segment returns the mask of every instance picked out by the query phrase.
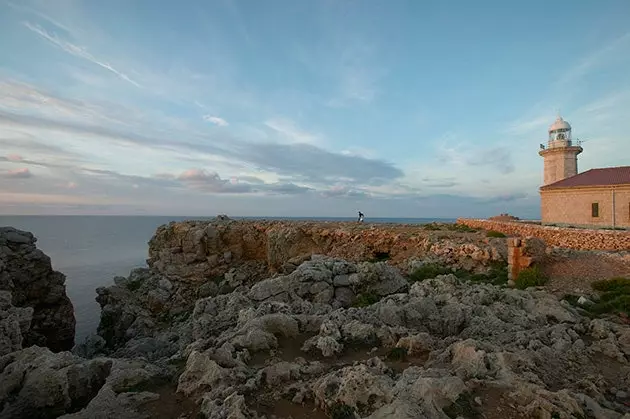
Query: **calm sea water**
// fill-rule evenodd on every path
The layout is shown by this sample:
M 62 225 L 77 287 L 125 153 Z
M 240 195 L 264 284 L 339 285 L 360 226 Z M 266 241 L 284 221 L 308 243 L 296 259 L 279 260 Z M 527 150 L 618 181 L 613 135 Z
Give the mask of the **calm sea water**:
M 95 300 L 97 287 L 113 284 L 113 276 L 127 276 L 132 268 L 145 266 L 148 255 L 148 241 L 159 226 L 169 222 L 190 219 L 185 217 L 116 216 L 0 216 L 0 226 L 9 226 L 32 232 L 38 239 L 37 246 L 52 258 L 53 268 L 62 272 L 67 276 L 66 285 L 68 294 L 74 306 L 77 324 L 76 329 L 76 342 L 82 342 L 85 337 L 96 331 L 100 315 L 100 309 Z M 365 222 L 420 224 L 436 221 L 450 222 L 455 220 L 446 219 L 404 218 L 369 218 Z M 292 218 L 292 219 L 334 221 L 354 221 L 356 218 L 304 218 Z M 263 217 L 267 219 L 282 219 L 278 217 Z

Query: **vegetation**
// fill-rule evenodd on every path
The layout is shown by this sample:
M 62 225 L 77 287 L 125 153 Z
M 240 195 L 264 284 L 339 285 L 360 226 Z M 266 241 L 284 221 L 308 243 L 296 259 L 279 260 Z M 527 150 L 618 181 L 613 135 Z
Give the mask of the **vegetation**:
M 380 300 L 379 296 L 370 292 L 366 292 L 358 295 L 353 305 L 355 307 L 366 307 L 371 305 L 374 304 Z
M 595 281 L 591 285 L 594 290 L 605 292 L 618 292 L 623 291 L 630 294 L 630 278 L 616 277 L 607 280 Z
M 329 415 L 331 419 L 354 419 L 354 408 L 351 407 L 342 402 L 337 402 L 329 408 L 328 416 Z
M 469 227 L 469 226 L 463 224 L 449 223 L 439 223 L 434 222 L 428 223 L 423 225 L 423 229 L 430 231 L 440 231 L 447 230 L 445 231 L 464 232 L 477 232 L 477 230 Z
M 598 301 L 595 303 L 585 308 L 594 314 L 615 313 L 621 313 L 630 314 L 630 278 L 617 277 L 606 280 L 598 281 L 592 283 L 593 289 L 602 292 Z
M 407 349 L 405 348 L 399 347 L 395 347 L 390 350 L 387 355 L 387 359 L 395 361 L 405 361 L 407 357 Z
M 506 236 L 504 233 L 492 230 L 488 230 L 490 231 L 487 231 L 486 236 L 490 238 L 505 238 Z
M 414 271 L 410 276 L 410 282 L 416 282 L 434 278 L 440 275 L 443 275 L 453 273 L 452 269 L 437 263 L 428 263 L 423 265 L 419 268 Z
M 489 283 L 495 285 L 503 285 L 507 283 L 508 279 L 508 267 L 507 263 L 495 261 L 491 263 L 488 273 L 480 274 L 471 274 L 470 272 L 462 271 L 456 272 L 456 275 L 460 278 L 474 282 L 478 282 Z
M 410 282 L 416 282 L 434 278 L 440 275 L 453 274 L 460 279 L 475 282 L 489 283 L 495 285 L 502 285 L 507 283 L 508 279 L 508 271 L 506 262 L 496 262 L 491 262 L 490 269 L 487 273 L 477 274 L 461 269 L 455 270 L 443 265 L 435 263 L 426 264 L 414 271 L 409 278 Z
M 532 266 L 521 271 L 515 281 L 516 287 L 519 289 L 525 289 L 529 287 L 538 286 L 544 285 L 548 280 L 548 279 L 540 270 L 537 266 Z

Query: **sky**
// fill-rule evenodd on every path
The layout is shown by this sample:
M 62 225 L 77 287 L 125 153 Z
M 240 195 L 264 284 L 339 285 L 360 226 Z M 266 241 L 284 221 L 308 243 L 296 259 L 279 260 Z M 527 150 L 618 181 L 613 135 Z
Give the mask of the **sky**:
M 538 150 L 558 112 L 573 125 L 573 136 L 584 141 L 578 170 L 630 164 L 630 2 L 626 0 L 534 0 L 525 2 L 448 0 L 265 0 L 109 0 L 0 0 L 0 214 L 109 214 L 211 216 L 221 213 L 236 216 L 355 216 L 359 209 L 369 217 L 486 217 L 507 212 L 523 218 L 538 218 L 543 165 Z

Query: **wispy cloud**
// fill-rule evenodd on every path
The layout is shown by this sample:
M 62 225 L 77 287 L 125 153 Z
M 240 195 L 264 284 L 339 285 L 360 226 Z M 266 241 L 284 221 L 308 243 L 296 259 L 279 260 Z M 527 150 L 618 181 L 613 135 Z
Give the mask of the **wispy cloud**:
M 584 57 L 575 65 L 569 68 L 560 78 L 557 82 L 557 87 L 560 88 L 574 83 L 580 79 L 598 68 L 609 66 L 614 61 L 618 59 L 626 59 L 630 51 L 630 32 L 626 32 L 612 40 L 601 48 L 592 52 Z
M 229 125 L 227 121 L 224 119 L 217 116 L 208 115 L 204 115 L 203 119 L 213 124 L 218 126 L 225 127 Z
M 28 168 L 20 168 L 13 170 L 9 170 L 5 172 L 0 172 L 1 175 L 6 178 L 13 179 L 25 179 L 33 177 L 33 175 Z
M 124 73 L 118 70 L 108 63 L 96 57 L 85 48 L 77 45 L 69 41 L 61 39 L 55 34 L 50 33 L 40 26 L 27 21 L 22 23 L 24 26 L 55 46 L 59 48 L 67 53 L 79 58 L 86 60 L 114 74 L 123 80 L 128 82 L 137 87 L 142 87 L 139 83 L 132 79 Z
M 302 129 L 293 121 L 286 118 L 273 118 L 264 122 L 264 125 L 271 129 L 278 134 L 280 134 L 282 140 L 287 140 L 292 143 L 316 144 L 321 142 L 321 136 Z

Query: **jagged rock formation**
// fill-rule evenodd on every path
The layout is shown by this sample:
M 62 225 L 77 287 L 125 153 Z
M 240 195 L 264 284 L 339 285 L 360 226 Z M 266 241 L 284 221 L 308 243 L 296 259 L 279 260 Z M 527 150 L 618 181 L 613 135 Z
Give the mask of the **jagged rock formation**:
M 37 346 L 21 349 L 36 308 L 16 307 L 10 292 L 0 292 L 0 352 L 0 383 L 0 419 L 25 417 L 77 419 L 100 418 L 133 419 L 158 418 L 263 419 L 296 417 L 313 418 L 428 419 L 467 418 L 597 418 L 630 419 L 630 328 L 609 319 L 584 317 L 581 311 L 541 289 L 520 290 L 443 275 L 413 283 L 404 275 L 429 261 L 452 262 L 452 266 L 480 270 L 491 260 L 504 260 L 500 243 L 456 235 L 441 239 L 388 233 L 368 228 L 354 231 L 314 229 L 270 223 L 267 227 L 221 219 L 211 223 L 185 223 L 161 228 L 152 242 L 151 268 L 133 270 L 128 278 L 117 277 L 114 285 L 96 290 L 102 311 L 98 334 L 68 352 L 55 353 Z M 353 256 L 348 260 L 311 253 L 318 249 Z M 385 253 L 389 255 L 391 263 L 367 261 Z
M 312 254 L 323 254 L 355 262 L 366 261 L 374 258 L 387 257 L 392 265 L 402 267 L 411 256 L 432 257 L 446 263 L 470 270 L 486 266 L 492 261 L 506 261 L 507 247 L 504 239 L 488 239 L 481 234 L 426 230 L 419 226 L 407 226 L 387 225 L 372 226 L 353 223 L 292 222 L 272 221 L 235 221 L 227 219 L 218 219 L 210 222 L 193 221 L 168 224 L 160 227 L 149 243 L 149 266 L 162 274 L 188 282 L 200 282 L 224 274 L 234 268 L 242 269 L 246 264 L 249 270 L 248 277 L 255 273 L 262 277 L 270 272 L 281 272 L 293 269 Z
M 36 239 L 32 234 L 9 227 L 0 227 L 0 290 L 9 292 L 11 297 L 11 305 L 17 308 L 32 308 L 30 327 L 25 319 L 21 321 L 20 332 L 23 347 L 36 345 L 49 348 L 54 351 L 69 350 L 74 345 L 75 321 L 73 306 L 66 294 L 63 274 L 52 269 L 50 258 L 35 246 Z M 15 344 L 19 340 L 13 326 L 12 339 Z M 3 301 L 7 299 L 7 294 L 3 294 Z M 0 313 L 0 318 L 6 316 Z M 0 311 L 6 310 L 0 307 Z
M 109 346 L 101 349 L 114 357 L 142 357 L 156 365 L 179 364 L 173 391 L 197 404 L 201 417 L 216 419 L 239 418 L 307 417 L 384 418 L 472 418 L 481 411 L 487 418 L 630 418 L 630 395 L 624 390 L 630 387 L 630 328 L 610 321 L 584 317 L 567 303 L 537 288 L 523 291 L 493 285 L 466 282 L 450 274 L 408 285 L 396 269 L 383 263 L 357 263 L 315 255 L 287 272 L 260 281 L 238 280 L 234 274 L 192 294 L 190 284 L 148 270 L 134 271 L 129 279 L 117 278 L 117 285 L 98 291 L 105 320 L 99 329 Z M 367 301 L 356 296 L 369 294 L 375 299 Z M 188 297 L 196 300 L 194 307 L 188 302 L 183 303 Z M 341 289 L 348 290 L 347 299 L 337 291 Z

